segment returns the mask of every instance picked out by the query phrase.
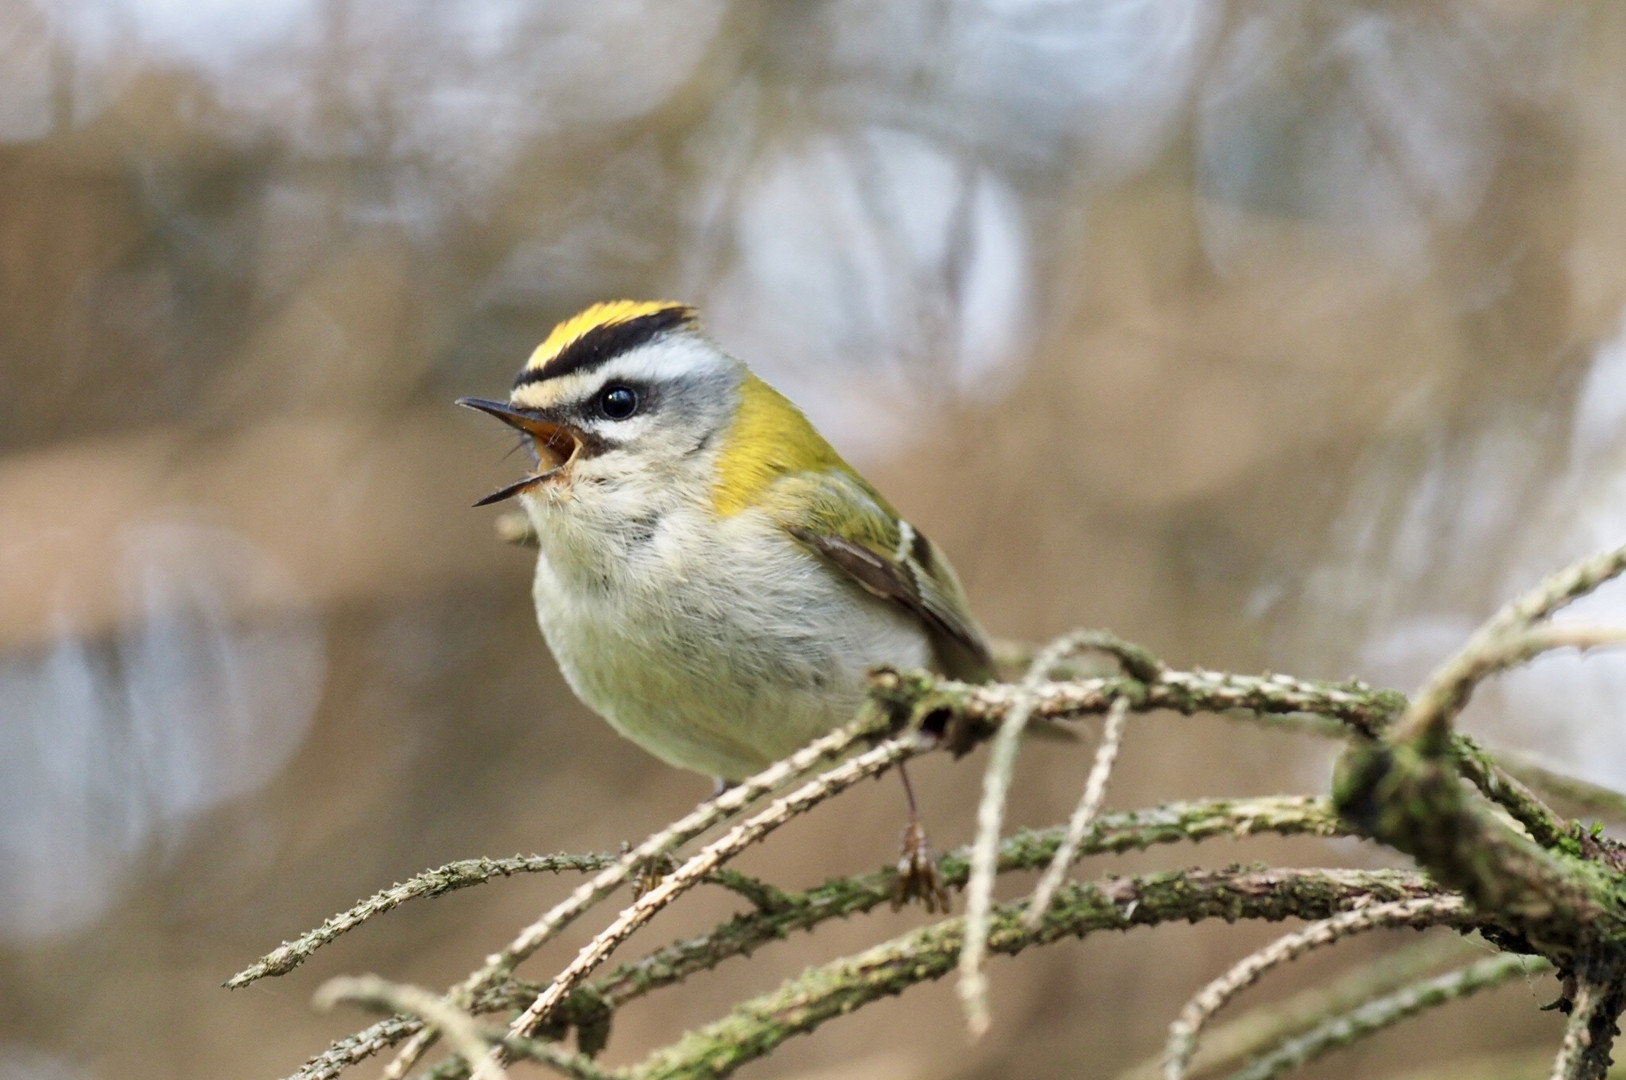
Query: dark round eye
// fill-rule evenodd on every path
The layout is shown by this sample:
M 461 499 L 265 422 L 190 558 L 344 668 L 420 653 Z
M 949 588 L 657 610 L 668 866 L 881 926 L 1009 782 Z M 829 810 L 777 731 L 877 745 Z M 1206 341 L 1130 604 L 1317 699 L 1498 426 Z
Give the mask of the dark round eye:
M 621 420 L 632 416 L 638 409 L 640 402 L 636 391 L 625 385 L 616 384 L 605 388 L 601 393 L 598 400 L 599 411 L 607 418 L 613 420 Z

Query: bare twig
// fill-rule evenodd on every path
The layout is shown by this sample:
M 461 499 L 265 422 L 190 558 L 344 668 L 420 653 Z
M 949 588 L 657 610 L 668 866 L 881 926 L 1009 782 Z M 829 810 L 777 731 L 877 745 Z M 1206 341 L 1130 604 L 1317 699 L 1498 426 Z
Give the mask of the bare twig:
M 1551 1080 L 1604 1080 L 1610 1066 L 1613 1041 L 1618 1032 L 1617 1021 L 1626 1002 L 1626 985 L 1619 970 L 1600 975 L 1586 974 L 1575 979 L 1575 989 L 1562 1042 L 1551 1072 Z
M 790 794 L 779 799 L 702 850 L 644 894 L 601 933 L 597 935 L 510 1026 L 512 1036 L 529 1037 L 580 981 L 599 965 L 616 946 L 670 902 L 732 856 L 800 814 L 859 781 L 878 774 L 917 751 L 919 740 L 912 734 L 886 742 L 826 772 Z M 493 1051 L 493 1059 L 501 1059 L 501 1049 Z
M 1403 925 L 1424 926 L 1461 922 L 1467 911 L 1466 905 L 1459 896 L 1409 899 L 1390 904 L 1380 904 L 1342 913 L 1283 937 L 1247 957 L 1198 992 L 1171 1025 L 1165 1051 L 1164 1080 L 1184 1080 L 1201 1031 L 1210 1017 L 1243 989 L 1254 984 L 1264 973 L 1313 949 L 1333 943 L 1353 934 L 1378 927 Z
M 1459 935 L 1428 935 L 1355 965 L 1327 983 L 1308 987 L 1284 998 L 1257 1005 L 1234 1018 L 1207 1026 L 1190 1068 L 1193 1076 L 1208 1076 L 1243 1065 L 1271 1049 L 1310 1030 L 1332 1016 L 1343 1014 L 1379 997 L 1391 995 L 1438 972 L 1448 964 L 1461 965 L 1484 956 L 1484 948 Z M 1161 1080 L 1164 1049 L 1159 1045 L 1157 1053 L 1119 1074 L 1118 1080 Z
M 1552 1080 L 1585 1080 L 1587 1073 L 1584 1068 L 1584 1062 L 1591 1044 L 1591 1023 L 1602 998 L 1601 988 L 1590 980 L 1578 983 L 1571 1005 L 1571 1011 L 1551 1074 Z
M 430 898 L 497 878 L 526 873 L 599 870 L 616 862 L 620 855 L 603 853 L 561 854 L 460 860 L 431 869 L 396 884 L 329 918 L 320 926 L 278 947 L 232 978 L 224 985 L 235 990 L 260 978 L 285 974 L 304 962 L 314 952 L 373 917 L 411 900 Z M 774 908 L 783 894 L 776 887 L 736 871 L 719 869 L 703 879 L 742 896 L 761 908 Z
M 1491 675 L 1526 662 L 1542 654 L 1564 648 L 1587 650 L 1626 642 L 1626 631 L 1616 628 L 1575 625 L 1513 626 L 1501 628 L 1498 623 L 1506 615 L 1506 610 L 1479 632 L 1460 651 L 1437 670 L 1418 693 L 1392 735 L 1395 741 L 1425 741 L 1442 746 L 1451 732 L 1452 723 L 1478 684 Z
M 1608 787 L 1575 778 L 1552 770 L 1529 755 L 1499 749 L 1497 757 L 1508 774 L 1531 788 L 1576 810 L 1618 821 L 1626 821 L 1626 794 Z
M 1354 903 L 1439 896 L 1423 876 L 1406 872 L 1309 870 L 1230 871 L 1190 870 L 1093 883 L 1064 882 L 1037 931 L 1025 929 L 1021 904 L 995 906 L 990 919 L 989 949 L 995 953 L 1014 954 L 1032 946 L 1100 931 L 1212 917 L 1271 919 L 1328 916 Z M 722 1019 L 690 1032 L 629 1071 L 629 1080 L 716 1080 L 769 1053 L 784 1041 L 879 998 L 899 993 L 911 985 L 941 977 L 956 968 L 963 949 L 965 917 L 944 919 L 863 952 L 804 972 L 771 992 L 740 1005 Z
M 966 930 L 957 989 L 972 1038 L 979 1037 L 988 1029 L 987 979 L 982 972 L 997 854 L 1005 807 L 1023 732 L 1037 705 L 1036 691 L 1058 662 L 1101 636 L 1092 630 L 1061 637 L 1041 650 L 1019 684 L 995 736 L 984 775 L 971 858 L 971 875 L 966 891 Z
M 454 1049 L 472 1069 L 473 1080 L 505 1080 L 506 1074 L 499 1064 L 486 1058 L 487 1044 L 472 1016 L 448 1003 L 438 995 L 419 987 L 391 982 L 374 975 L 332 978 L 320 988 L 315 999 L 317 1006 L 325 1011 L 342 1002 L 354 1003 L 379 1011 L 412 1013 L 433 1024 L 444 1034 Z
M 1128 714 L 1128 699 L 1118 699 L 1108 712 L 1100 745 L 1097 749 L 1081 800 L 1070 817 L 1065 838 L 1036 887 L 1029 904 L 1026 920 L 1028 929 L 1035 929 L 1067 871 L 1077 856 L 1079 844 L 1098 813 L 1105 796 L 1107 782 L 1117 757 Z
M 1550 963 L 1541 958 L 1503 952 L 1450 972 L 1423 980 L 1371 1000 L 1351 1010 L 1328 1017 L 1302 1033 L 1288 1039 L 1233 1074 L 1229 1080 L 1271 1080 L 1304 1065 L 1327 1052 L 1348 1045 L 1424 1011 L 1500 985 L 1514 978 L 1532 976 L 1552 969 Z
M 1132 678 L 1145 683 L 1156 682 L 1167 666 L 1145 648 L 1104 630 L 1078 630 L 1065 636 L 1071 647 L 1049 664 L 1049 674 L 1056 678 L 1077 678 L 1076 670 L 1097 666 L 1088 661 L 1085 654 L 1092 652 L 1102 654 L 1104 666 L 1099 673 L 1117 670 Z M 1027 643 L 996 639 L 993 644 L 996 666 L 1017 676 L 1029 671 L 1043 652 L 1058 644 L 1051 641 L 1038 649 Z
M 1626 572 L 1626 546 L 1620 546 L 1584 558 L 1550 575 L 1536 587 L 1503 607 L 1486 626 L 1485 632 L 1491 634 L 1524 628 L 1550 616 L 1611 580 Z
M 720 821 L 730 817 L 761 796 L 777 790 L 822 764 L 838 758 L 850 747 L 885 725 L 871 714 L 814 741 L 806 747 L 704 803 L 689 814 L 647 838 L 520 932 L 507 947 L 495 954 L 448 993 L 448 1000 L 458 1007 L 466 1007 L 475 994 L 505 979 L 524 958 L 528 957 L 582 913 L 616 889 L 650 859 L 659 857 Z M 399 1080 L 418 1058 L 433 1036 L 428 1026 L 413 1037 L 384 1071 L 387 1080 Z
M 578 855 L 562 854 L 517 856 L 501 859 L 483 858 L 457 861 L 422 873 L 394 885 L 325 920 L 321 925 L 274 949 L 224 983 L 227 988 L 241 988 L 260 978 L 284 974 L 294 969 L 318 949 L 370 919 L 412 899 L 435 896 L 490 880 L 494 877 L 523 873 L 599 870 L 615 860 L 613 856 L 592 854 Z
M 1601 642 L 1588 643 L 1583 634 L 1576 642 L 1556 639 L 1544 646 L 1539 639 L 1526 636 L 1543 620 L 1626 571 L 1626 545 L 1585 558 L 1549 576 L 1531 590 L 1504 606 L 1478 630 L 1455 655 L 1438 668 L 1413 700 L 1395 731 L 1395 741 L 1429 740 L 1442 744 L 1456 714 L 1461 710 L 1474 686 L 1490 673 L 1550 649 L 1571 646 L 1585 649 Z
M 887 904 L 893 895 L 895 872 L 891 868 L 851 877 L 837 878 L 805 891 L 782 894 L 774 905 L 736 915 L 705 934 L 687 937 L 624 965 L 566 999 L 567 1006 L 582 1000 L 581 1016 L 600 1016 L 624 1003 L 797 932 Z M 1325 799 L 1304 796 L 1274 796 L 1258 798 L 1167 803 L 1155 808 L 1102 815 L 1088 831 L 1080 846 L 1080 854 L 1108 854 L 1142 850 L 1157 845 L 1263 834 L 1333 836 L 1346 833 Z M 335 1043 L 289 1080 L 332 1080 L 348 1067 L 415 1034 L 422 1025 L 414 1016 L 391 1018 Z M 1036 870 L 1051 861 L 1062 838 L 1061 828 L 1019 831 L 1002 841 L 998 865 L 1001 871 Z M 524 1009 L 544 989 L 532 983 L 511 981 L 479 997 L 471 1010 Z M 961 887 L 968 878 L 968 848 L 945 853 L 939 865 L 947 885 Z

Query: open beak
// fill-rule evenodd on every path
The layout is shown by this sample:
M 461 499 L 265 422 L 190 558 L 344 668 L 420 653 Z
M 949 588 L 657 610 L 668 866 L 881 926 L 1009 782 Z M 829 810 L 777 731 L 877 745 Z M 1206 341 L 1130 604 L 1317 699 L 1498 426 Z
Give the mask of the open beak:
M 458 398 L 455 404 L 488 414 L 532 437 L 539 460 L 539 467 L 536 473 L 504 487 L 479 500 L 473 505 L 482 506 L 509 499 L 547 480 L 574 459 L 582 445 L 582 440 L 565 427 L 544 420 L 530 412 L 516 409 L 506 403 L 470 397 Z

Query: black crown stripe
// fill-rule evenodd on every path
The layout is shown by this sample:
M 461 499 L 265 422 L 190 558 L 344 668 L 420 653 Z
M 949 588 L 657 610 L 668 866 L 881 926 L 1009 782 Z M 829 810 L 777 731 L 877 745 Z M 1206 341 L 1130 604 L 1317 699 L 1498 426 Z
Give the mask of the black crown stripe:
M 681 304 L 666 308 L 630 319 L 595 326 L 564 347 L 557 355 L 540 367 L 526 369 L 516 378 L 514 389 L 578 372 L 591 370 L 632 349 L 647 343 L 663 332 L 693 323 L 696 316 L 693 308 Z

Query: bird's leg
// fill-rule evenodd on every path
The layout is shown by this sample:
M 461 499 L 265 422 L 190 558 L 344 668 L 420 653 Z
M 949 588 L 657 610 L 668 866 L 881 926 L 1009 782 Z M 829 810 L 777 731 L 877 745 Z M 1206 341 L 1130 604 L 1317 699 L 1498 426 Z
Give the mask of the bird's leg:
M 659 884 L 663 877 L 676 868 L 671 854 L 654 856 L 640 863 L 631 875 L 631 886 L 635 900 Z M 623 840 L 620 851 L 624 855 L 632 849 L 629 842 Z
M 632 887 L 635 900 L 658 884 L 664 876 L 675 868 L 676 864 L 672 856 L 668 855 L 651 858 L 643 863 L 632 876 Z M 714 777 L 714 786 L 711 798 L 715 799 L 737 785 L 736 781 L 728 780 L 722 777 Z M 630 849 L 630 844 L 624 841 L 621 848 L 624 855 Z
M 895 911 L 910 900 L 919 900 L 929 913 L 950 910 L 950 899 L 918 812 L 917 802 L 904 764 L 900 762 L 898 768 L 908 806 L 908 820 L 902 834 L 897 877 L 892 906 Z

